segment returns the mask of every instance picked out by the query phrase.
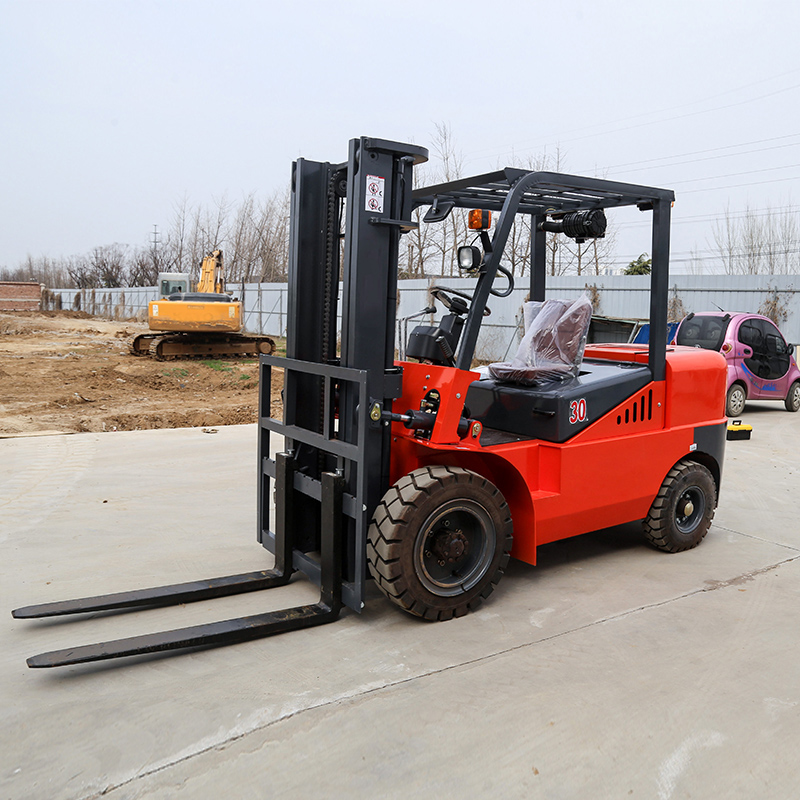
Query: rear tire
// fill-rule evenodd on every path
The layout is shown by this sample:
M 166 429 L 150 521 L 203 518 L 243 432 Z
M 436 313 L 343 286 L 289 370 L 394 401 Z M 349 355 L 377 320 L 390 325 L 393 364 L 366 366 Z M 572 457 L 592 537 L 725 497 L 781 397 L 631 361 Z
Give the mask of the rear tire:
M 476 473 L 458 467 L 432 466 L 415 470 L 398 481 L 386 494 L 377 508 L 368 533 L 367 555 L 370 572 L 381 591 L 394 603 L 412 614 L 432 620 L 445 620 L 466 614 L 489 596 L 500 579 L 508 562 L 512 541 L 512 523 L 508 506 L 499 490 L 490 482 Z
M 794 381 L 789 390 L 785 399 L 785 407 L 787 411 L 796 412 L 800 409 L 800 381 Z
M 666 552 L 675 553 L 696 547 L 706 535 L 710 527 L 716 507 L 716 487 L 713 477 L 707 468 L 696 462 L 682 460 L 672 468 L 665 479 L 643 523 L 645 536 L 653 546 Z
M 733 417 L 740 415 L 744 409 L 746 401 L 746 392 L 743 386 L 739 383 L 735 383 L 729 388 L 726 398 L 726 416 Z

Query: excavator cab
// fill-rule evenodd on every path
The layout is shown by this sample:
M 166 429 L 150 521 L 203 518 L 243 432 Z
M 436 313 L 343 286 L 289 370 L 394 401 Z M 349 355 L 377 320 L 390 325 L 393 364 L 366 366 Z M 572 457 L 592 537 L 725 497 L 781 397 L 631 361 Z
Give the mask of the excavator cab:
M 189 291 L 190 281 L 189 275 L 185 273 L 178 273 L 166 272 L 158 274 L 158 289 L 160 298 L 166 298 L 175 293 L 184 293 Z

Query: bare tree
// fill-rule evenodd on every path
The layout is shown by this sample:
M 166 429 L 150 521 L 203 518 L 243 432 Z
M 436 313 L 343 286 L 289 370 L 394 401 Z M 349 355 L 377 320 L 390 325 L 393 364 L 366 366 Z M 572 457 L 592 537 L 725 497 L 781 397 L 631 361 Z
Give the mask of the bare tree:
M 412 212 L 412 219 L 417 225 L 401 239 L 399 274 L 400 278 L 420 278 L 425 277 L 425 265 L 432 251 L 434 232 L 434 226 L 422 223 L 423 214 L 421 209 L 417 208 Z M 415 189 L 427 182 L 424 177 L 426 173 L 422 168 L 414 169 L 413 179 Z
M 167 231 L 162 249 L 161 266 L 173 271 L 188 273 L 196 278 L 199 277 L 200 266 L 205 255 L 216 249 L 225 249 L 232 208 L 226 197 L 222 196 L 214 201 L 214 205 L 209 207 L 203 206 L 190 207 L 185 199 L 176 205 L 171 226 Z
M 705 270 L 702 258 L 696 248 L 693 248 L 690 253 L 687 270 L 689 274 L 696 275 L 703 274 Z
M 800 254 L 797 247 L 800 243 L 800 233 L 797 212 L 789 207 L 770 214 L 768 218 L 769 226 L 768 246 L 769 274 L 789 274 L 797 272 L 800 268 Z
M 739 232 L 729 208 L 727 205 L 722 220 L 715 220 L 712 230 L 714 244 L 718 252 L 725 273 L 731 275 L 738 273 Z
M 279 282 L 287 280 L 289 233 L 290 199 L 289 186 L 277 192 L 259 206 L 253 220 L 255 254 L 252 273 L 246 276 L 250 279 L 269 282 Z
M 172 219 L 163 237 L 159 256 L 158 271 L 190 272 L 189 227 L 189 219 L 191 215 L 191 210 L 188 205 L 188 199 L 184 196 L 179 202 L 174 205 Z
M 738 274 L 788 274 L 796 272 L 800 266 L 800 246 L 797 211 L 790 206 L 779 210 L 768 209 L 763 213 L 759 213 L 748 206 L 743 214 L 735 215 L 727 206 L 721 219 L 715 221 L 712 230 L 713 248 L 716 252 L 725 273 L 733 275 Z
M 455 208 L 442 223 L 437 224 L 435 233 L 429 239 L 430 248 L 429 253 L 435 257 L 437 264 L 435 272 L 442 276 L 452 276 L 456 271 L 456 252 L 459 245 L 463 243 L 467 229 L 465 210 Z M 429 174 L 429 181 L 434 183 L 451 182 L 463 176 L 463 155 L 455 147 L 450 127 L 443 123 L 436 123 L 436 130 L 431 148 L 434 157 Z
M 162 268 L 161 254 L 144 248 L 137 248 L 130 255 L 127 262 L 126 281 L 124 285 L 129 286 L 156 286 L 159 271 L 170 271 Z
M 242 200 L 236 209 L 224 237 L 226 262 L 226 276 L 229 281 L 250 279 L 257 256 L 258 233 L 255 218 L 255 209 L 256 203 L 255 196 L 251 193 Z
M 51 288 L 60 288 L 69 284 L 69 276 L 66 269 L 65 259 L 60 258 L 54 259 L 44 256 L 35 258 L 29 254 L 20 265 L 14 268 L 0 267 L 0 280 L 37 282 Z
M 94 248 L 90 257 L 90 263 L 94 276 L 94 286 L 101 288 L 113 288 L 125 285 L 126 275 L 126 256 L 127 246 L 116 243 Z
M 615 246 L 615 230 L 607 228 L 605 236 L 599 239 L 589 239 L 584 242 L 580 242 L 564 237 L 561 242 L 562 250 L 567 254 L 569 259 L 564 268 L 564 272 L 573 272 L 579 276 L 588 274 L 597 275 L 603 274 L 605 264 L 612 260 Z
M 89 289 L 96 287 L 96 278 L 92 269 L 90 260 L 85 256 L 73 256 L 65 259 L 65 267 L 69 280 L 71 286 L 78 289 Z
M 517 215 L 511 228 L 503 259 L 504 265 L 515 277 L 524 275 L 529 270 L 531 241 L 532 235 L 530 217 Z

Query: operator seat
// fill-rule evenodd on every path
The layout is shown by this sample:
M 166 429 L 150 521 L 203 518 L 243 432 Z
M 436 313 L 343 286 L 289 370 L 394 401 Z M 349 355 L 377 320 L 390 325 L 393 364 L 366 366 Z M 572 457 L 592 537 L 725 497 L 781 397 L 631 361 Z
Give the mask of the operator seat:
M 574 301 L 553 299 L 542 302 L 527 302 L 524 307 L 525 334 L 516 355 L 511 362 L 489 364 L 488 371 L 496 380 L 530 386 L 544 380 L 561 379 L 578 376 L 592 314 L 592 306 L 586 294 Z

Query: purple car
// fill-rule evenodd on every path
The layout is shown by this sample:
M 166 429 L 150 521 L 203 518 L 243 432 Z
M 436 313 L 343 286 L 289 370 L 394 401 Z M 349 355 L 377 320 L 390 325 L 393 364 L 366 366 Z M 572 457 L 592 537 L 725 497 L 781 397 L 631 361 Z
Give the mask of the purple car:
M 794 357 L 794 345 L 788 344 L 775 324 L 767 317 L 757 314 L 711 312 L 691 313 L 683 319 L 675 334 L 674 344 L 692 346 L 719 351 L 726 357 L 728 368 L 726 414 L 731 417 L 741 414 L 747 400 L 783 400 L 787 411 L 797 412 L 800 408 L 800 370 Z

